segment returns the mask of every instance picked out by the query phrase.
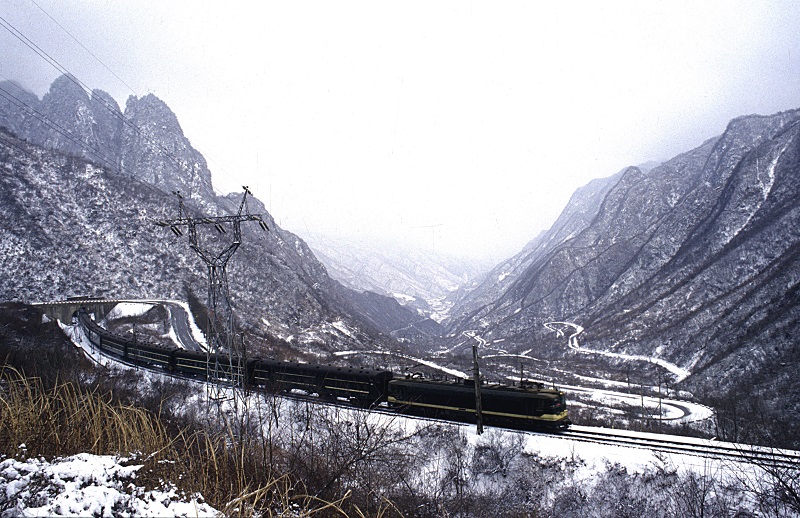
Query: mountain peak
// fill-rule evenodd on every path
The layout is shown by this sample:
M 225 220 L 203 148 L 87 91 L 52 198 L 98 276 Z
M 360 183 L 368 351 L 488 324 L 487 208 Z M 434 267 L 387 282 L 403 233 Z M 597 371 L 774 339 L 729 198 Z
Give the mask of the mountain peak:
M 213 206 L 214 194 L 210 174 L 205 158 L 195 149 L 184 135 L 176 115 L 162 100 L 151 93 L 139 98 L 132 96 L 127 99 L 125 114 L 126 123 L 123 129 L 121 160 L 124 172 L 141 179 L 167 192 L 178 191 L 209 209 Z
M 534 357 L 553 356 L 551 333 L 542 325 L 549 320 L 576 323 L 586 330 L 581 338 L 589 351 L 667 360 L 694 373 L 682 383 L 694 389 L 709 383 L 728 390 L 740 381 L 734 373 L 746 368 L 757 379 L 775 366 L 772 358 L 789 358 L 797 350 L 791 337 L 800 333 L 800 234 L 795 230 L 800 227 L 800 109 L 767 116 L 745 116 L 732 120 L 721 135 L 646 172 L 627 167 L 616 180 L 593 192 L 591 205 L 577 192 L 552 229 L 540 236 L 518 256 L 457 302 L 452 313 L 457 318 L 447 323 L 449 333 L 481 328 L 486 339 L 503 340 L 504 348 L 513 352 L 530 351 Z M 571 354 L 563 346 L 558 355 Z
M 127 99 L 125 115 L 133 121 L 138 121 L 146 126 L 138 126 L 144 130 L 148 126 L 152 126 L 151 130 L 161 136 L 171 137 L 170 140 L 176 139 L 174 137 L 184 138 L 184 134 L 177 117 L 167 104 L 153 94 L 149 93 L 141 97 L 131 96 Z

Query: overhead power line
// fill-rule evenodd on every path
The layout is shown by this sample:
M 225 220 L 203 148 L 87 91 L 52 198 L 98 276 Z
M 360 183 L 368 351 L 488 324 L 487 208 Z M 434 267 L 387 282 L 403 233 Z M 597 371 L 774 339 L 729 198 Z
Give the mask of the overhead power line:
M 139 96 L 132 87 L 121 78 L 112 70 L 89 49 L 74 36 L 62 25 L 54 18 L 34 0 L 30 1 L 61 29 L 74 41 L 90 55 L 118 80 L 128 88 L 134 95 Z
M 20 41 L 84 91 L 88 93 L 92 99 L 118 119 L 144 140 L 157 147 L 164 156 L 180 171 L 181 165 L 181 161 L 162 145 L 158 142 L 146 135 L 142 130 L 122 114 L 116 106 L 112 106 L 109 102 L 99 96 L 95 95 L 90 87 L 84 83 L 59 62 L 26 36 L 7 20 L 0 15 L 0 25 L 4 28 Z M 86 144 L 73 141 L 86 149 Z M 222 194 L 211 185 L 218 194 Z M 89 149 L 90 153 L 95 151 Z

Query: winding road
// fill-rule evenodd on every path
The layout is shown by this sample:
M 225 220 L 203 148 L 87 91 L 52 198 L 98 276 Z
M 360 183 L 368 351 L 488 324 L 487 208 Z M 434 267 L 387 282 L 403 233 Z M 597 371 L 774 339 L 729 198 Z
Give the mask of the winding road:
M 581 347 L 578 342 L 578 336 L 583 333 L 584 328 L 577 324 L 566 322 L 548 322 L 543 325 L 556 332 L 558 336 L 565 336 L 564 327 L 572 327 L 574 331 L 568 338 L 568 346 L 572 349 L 580 353 L 589 354 L 593 354 L 633 361 L 639 361 L 651 363 L 658 365 L 675 375 L 677 383 L 682 381 L 691 374 L 691 372 L 667 361 L 660 358 L 640 355 L 631 355 L 606 351 L 599 351 Z

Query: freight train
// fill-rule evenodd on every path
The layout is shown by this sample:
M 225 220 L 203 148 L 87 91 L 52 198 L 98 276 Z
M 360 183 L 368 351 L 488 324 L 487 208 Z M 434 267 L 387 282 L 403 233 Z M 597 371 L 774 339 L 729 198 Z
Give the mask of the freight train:
M 474 382 L 470 380 L 440 381 L 411 376 L 395 377 L 391 371 L 361 369 L 253 358 L 244 359 L 234 356 L 192 351 L 124 337 L 104 329 L 93 320 L 84 307 L 74 313 L 78 323 L 83 327 L 90 342 L 102 352 L 125 362 L 165 371 L 174 375 L 244 386 L 280 394 L 300 394 L 315 395 L 324 400 L 348 404 L 364 408 L 386 407 L 398 413 L 463 422 L 476 422 L 476 399 Z M 487 425 L 526 430 L 562 430 L 570 425 L 564 393 L 554 387 L 549 389 L 540 383 L 523 383 L 514 386 L 488 383 L 481 383 L 482 422 Z

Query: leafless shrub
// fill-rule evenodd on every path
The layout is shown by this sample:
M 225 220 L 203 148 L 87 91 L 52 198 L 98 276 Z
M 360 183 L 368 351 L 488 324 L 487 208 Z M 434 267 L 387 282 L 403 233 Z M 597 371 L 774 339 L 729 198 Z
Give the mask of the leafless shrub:
M 759 457 L 751 456 L 749 462 L 732 465 L 731 468 L 740 487 L 756 501 L 758 512 L 765 516 L 779 517 L 793 515 L 800 515 L 800 464 L 796 461 L 791 462 L 781 455 L 781 451 L 777 449 L 767 449 L 765 455 Z
M 490 429 L 480 438 L 476 445 L 472 461 L 472 468 L 474 473 L 484 475 L 500 475 L 505 478 L 508 474 L 509 466 L 516 457 L 521 454 L 524 444 L 524 438 L 521 434 L 507 433 L 494 429 Z
M 348 501 L 349 506 L 357 506 L 363 511 L 373 513 L 382 506 L 380 495 L 392 495 L 402 488 L 408 464 L 408 453 L 405 447 L 412 436 L 395 427 L 394 417 L 305 402 L 294 402 L 282 406 L 288 427 L 272 430 L 268 453 L 279 468 L 303 481 L 309 493 L 315 497 L 330 500 L 350 490 L 352 496 Z
M 0 362 L 14 368 L 28 376 L 39 378 L 47 389 L 56 383 L 69 380 L 76 381 L 91 368 L 90 362 L 71 344 L 54 321 L 43 323 L 43 313 L 36 308 L 18 303 L 0 303 Z

